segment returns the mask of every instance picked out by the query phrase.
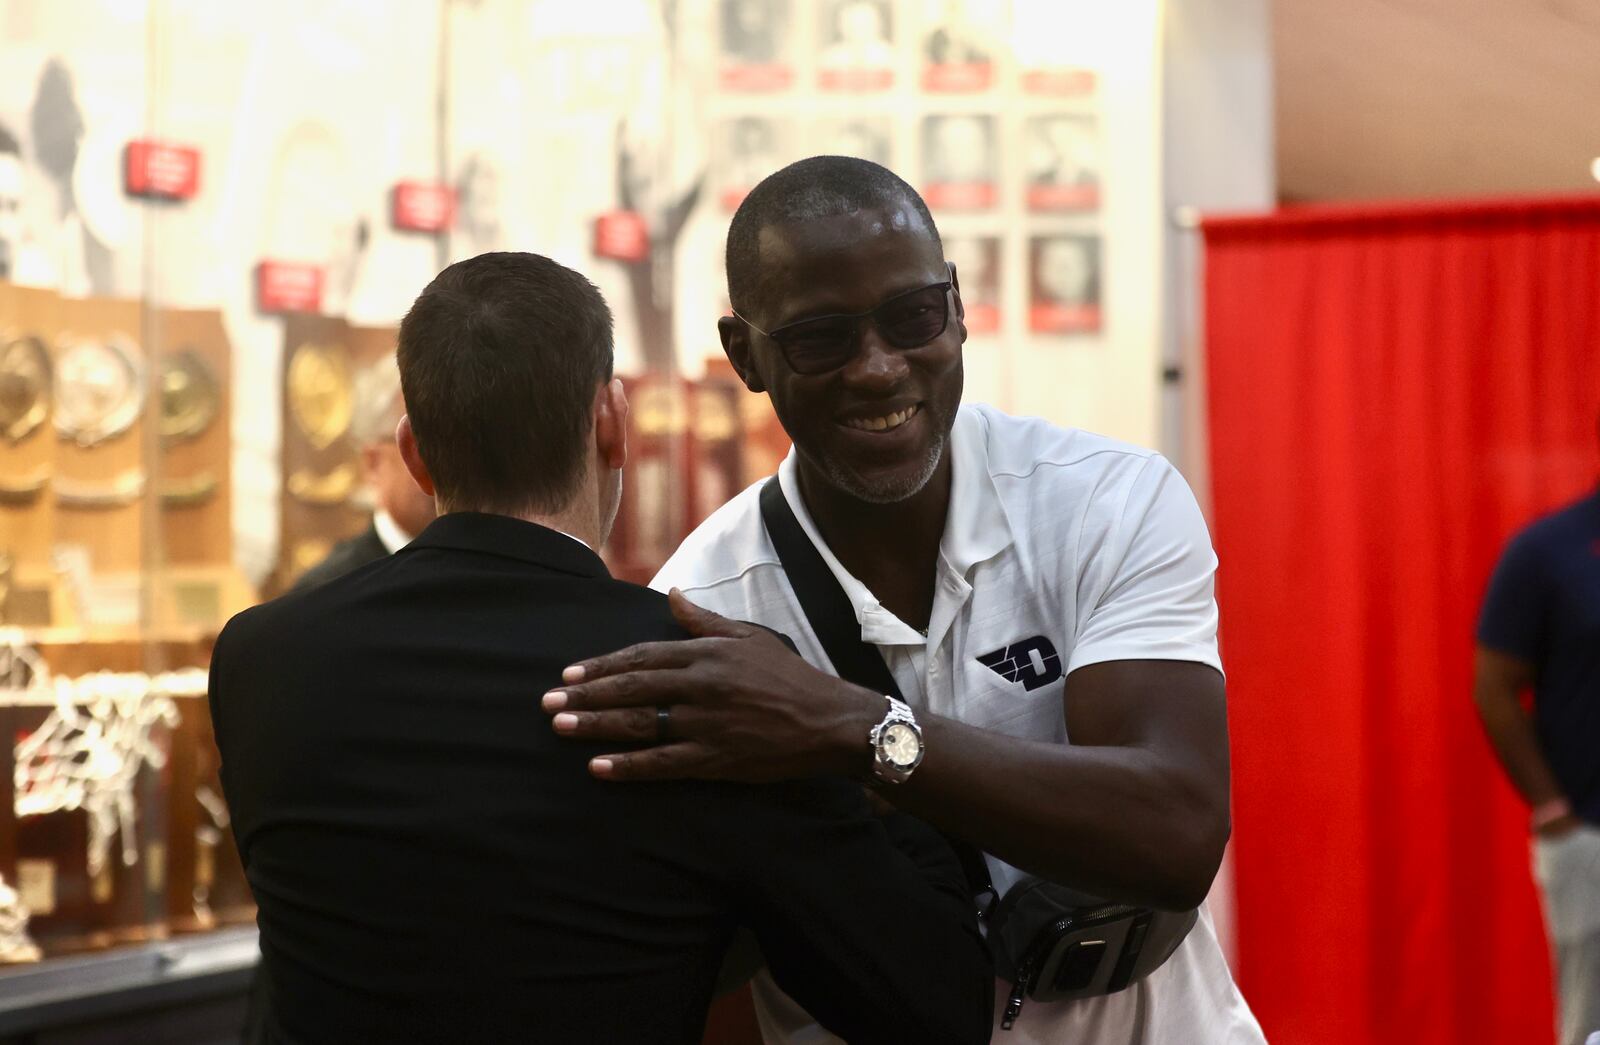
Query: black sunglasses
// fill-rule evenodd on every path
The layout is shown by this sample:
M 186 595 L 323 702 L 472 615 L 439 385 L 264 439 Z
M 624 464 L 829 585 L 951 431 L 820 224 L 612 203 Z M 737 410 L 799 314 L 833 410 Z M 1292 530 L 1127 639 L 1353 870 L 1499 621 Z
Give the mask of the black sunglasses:
M 800 374 L 819 374 L 838 368 L 849 362 L 857 354 L 863 322 L 870 321 L 889 346 L 903 350 L 921 347 L 942 335 L 947 328 L 950 310 L 945 296 L 954 284 L 948 280 L 897 295 L 862 313 L 817 317 L 786 325 L 770 332 L 763 330 L 734 310 L 733 315 L 753 330 L 773 340 L 778 346 L 791 369 Z

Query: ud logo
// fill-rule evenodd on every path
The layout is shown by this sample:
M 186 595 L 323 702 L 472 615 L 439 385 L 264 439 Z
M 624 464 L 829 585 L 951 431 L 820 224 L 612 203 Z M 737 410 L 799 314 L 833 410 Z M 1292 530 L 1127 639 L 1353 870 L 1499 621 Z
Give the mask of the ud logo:
M 1031 691 L 1062 678 L 1060 658 L 1050 641 L 1041 635 L 1023 640 L 989 653 L 977 656 L 977 660 L 1009 682 L 1022 682 L 1027 691 Z

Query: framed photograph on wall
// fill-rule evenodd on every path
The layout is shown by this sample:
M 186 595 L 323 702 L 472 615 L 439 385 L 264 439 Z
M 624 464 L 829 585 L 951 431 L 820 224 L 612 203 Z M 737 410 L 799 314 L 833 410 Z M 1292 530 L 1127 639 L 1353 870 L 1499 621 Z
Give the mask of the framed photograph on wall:
M 1032 211 L 1077 211 L 1098 209 L 1100 202 L 1101 165 L 1097 120 L 1089 114 L 1052 114 L 1030 117 L 1024 125 L 1024 152 L 1027 176 L 1027 204 Z
M 827 0 L 817 6 L 820 13 L 817 62 L 819 86 L 824 90 L 864 92 L 887 90 L 893 85 L 896 56 L 894 41 L 894 9 L 889 0 Z
M 1003 18 L 1002 2 L 995 0 L 980 3 L 973 0 L 924 0 L 924 20 L 919 42 L 919 58 L 922 64 L 921 85 L 924 91 L 942 93 L 972 93 L 989 89 L 995 83 L 995 30 Z
M 958 113 L 926 116 L 922 123 L 922 186 L 925 200 L 932 208 L 947 210 L 980 210 L 994 207 L 998 197 L 997 129 L 995 116 L 986 114 Z
M 850 116 L 824 118 L 815 124 L 810 147 L 813 153 L 859 157 L 892 168 L 892 129 L 890 118 L 886 116 Z
M 1099 331 L 1102 324 L 1102 262 L 1100 237 L 1095 234 L 1065 233 L 1032 237 L 1029 244 L 1030 274 L 1030 330 L 1042 333 L 1070 333 Z
M 761 180 L 788 162 L 790 157 L 789 130 L 785 122 L 769 116 L 757 115 L 742 115 L 723 121 L 719 128 L 717 169 L 720 177 L 719 199 L 725 211 L 735 210 L 748 192 Z
M 951 235 L 943 237 L 945 259 L 954 264 L 965 311 L 965 324 L 970 335 L 980 336 L 998 333 L 1001 323 L 1001 261 L 1000 238 L 995 235 Z
M 779 91 L 790 87 L 794 80 L 792 49 L 793 29 L 788 0 L 718 0 L 719 82 L 723 90 L 749 92 Z

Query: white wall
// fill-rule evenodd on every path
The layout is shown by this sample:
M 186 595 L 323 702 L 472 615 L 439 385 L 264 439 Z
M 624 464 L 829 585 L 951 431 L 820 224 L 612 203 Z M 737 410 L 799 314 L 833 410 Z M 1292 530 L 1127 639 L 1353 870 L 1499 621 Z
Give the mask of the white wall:
M 1271 37 L 1269 0 L 1170 0 L 1164 5 L 1162 35 L 1162 202 L 1168 218 L 1162 222 L 1162 364 L 1179 368 L 1181 382 L 1162 389 L 1161 449 L 1181 467 L 1205 506 L 1209 504 L 1200 298 L 1203 275 L 1199 232 L 1174 219 L 1182 212 L 1219 212 L 1267 209 L 1275 203 Z M 1228 858 L 1207 900 L 1220 941 L 1231 960 L 1235 952 L 1234 882 Z

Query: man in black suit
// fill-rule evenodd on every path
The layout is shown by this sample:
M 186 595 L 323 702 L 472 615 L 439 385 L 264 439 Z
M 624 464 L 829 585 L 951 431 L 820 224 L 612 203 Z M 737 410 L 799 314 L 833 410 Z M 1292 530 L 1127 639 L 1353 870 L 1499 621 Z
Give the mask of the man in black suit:
M 357 377 L 350 434 L 358 447 L 366 493 L 372 500 L 373 516 L 366 530 L 337 544 L 323 560 L 301 575 L 290 590 L 299 591 L 315 587 L 399 550 L 420 533 L 435 516 L 434 499 L 421 491 L 409 475 L 395 440 L 395 430 L 404 412 L 396 360 L 391 354 L 366 369 Z
M 425 290 L 401 325 L 399 361 L 407 413 L 397 437 L 410 473 L 437 501 L 442 515 L 405 549 L 323 586 L 248 610 L 231 620 L 215 646 L 210 697 L 237 842 L 258 904 L 270 1039 L 299 1042 L 429 1041 L 698 1042 L 722 955 L 737 924 L 753 930 L 778 981 L 835 1032 L 854 1042 L 987 1042 L 993 980 L 963 873 L 944 841 L 916 820 L 871 815 L 858 780 L 870 776 L 871 748 L 866 734 L 833 777 L 766 786 L 702 782 L 623 790 L 593 778 L 586 763 L 606 749 L 557 740 L 538 702 L 570 663 L 635 642 L 684 639 L 664 596 L 611 579 L 597 554 L 619 503 L 628 405 L 612 371 L 611 313 L 584 277 L 535 254 L 488 254 L 450 266 Z M 671 715 L 651 712 L 661 737 L 673 736 Z M 754 626 L 722 621 L 726 634 L 752 637 Z

